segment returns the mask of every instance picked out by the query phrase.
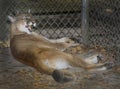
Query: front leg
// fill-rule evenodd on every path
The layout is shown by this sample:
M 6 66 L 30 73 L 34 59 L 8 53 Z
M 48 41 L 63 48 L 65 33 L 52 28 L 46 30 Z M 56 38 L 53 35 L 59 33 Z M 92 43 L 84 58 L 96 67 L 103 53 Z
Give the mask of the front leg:
M 67 37 L 62 37 L 64 38 L 56 39 L 50 39 L 51 42 L 57 44 L 55 45 L 60 45 L 61 43 L 62 51 L 63 51 L 70 47 L 79 45 L 79 43 L 75 43 L 75 41 Z
M 38 33 L 32 32 L 32 35 L 34 35 L 34 37 L 36 37 L 38 39 L 42 40 L 43 42 L 46 42 L 47 44 L 50 44 L 46 46 L 49 46 L 56 49 L 58 49 L 62 51 L 66 50 L 68 48 L 72 46 L 77 46 L 77 45 L 80 45 L 78 43 L 75 43 L 74 41 L 67 37 L 64 37 L 59 39 L 49 39 L 39 34 L 37 34 Z M 46 44 L 45 45 L 46 45 Z

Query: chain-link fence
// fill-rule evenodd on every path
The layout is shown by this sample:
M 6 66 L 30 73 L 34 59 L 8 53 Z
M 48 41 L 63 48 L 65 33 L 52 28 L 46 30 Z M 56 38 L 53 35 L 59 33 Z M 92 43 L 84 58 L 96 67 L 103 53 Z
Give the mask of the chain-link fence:
M 31 11 L 37 19 L 38 23 L 38 29 L 36 31 L 47 37 L 52 38 L 56 38 L 60 37 L 67 36 L 71 37 L 80 36 L 81 32 L 80 30 L 81 28 L 81 0 L 49 0 L 45 1 L 45 0 L 13 0 L 8 0 L 7 3 L 9 3 L 9 6 L 6 7 L 6 10 L 3 16 L 5 16 L 7 12 L 8 15 L 11 12 L 15 12 L 17 10 L 21 12 L 25 12 L 29 10 L 27 9 L 31 9 Z M 2 39 L 5 37 L 1 35 L 0 39 L 1 38 Z M 7 31 L 3 31 L 5 32 L 0 32 L 3 34 Z M 5 29 L 2 26 L 0 27 L 3 29 Z M 6 23 L 2 23 L 2 25 L 4 24 Z M 4 0 L 3 2 L 5 2 Z
M 118 0 L 89 0 L 89 28 L 88 30 L 89 34 L 89 38 L 88 38 L 90 42 L 90 44 L 95 45 L 100 45 L 106 47 L 108 47 L 108 50 L 113 50 L 114 48 L 115 58 L 115 59 L 119 60 L 120 56 L 119 58 L 120 50 L 120 1 Z
M 9 33 L 7 24 L 6 23 L 7 19 L 7 15 L 12 12 L 16 11 L 16 10 L 24 12 L 28 11 L 28 9 L 31 9 L 32 12 L 37 19 L 38 21 L 38 29 L 35 31 L 47 37 L 52 38 L 57 38 L 66 36 L 71 37 L 77 38 L 79 43 L 80 41 L 81 43 L 81 35 L 83 38 L 83 43 L 85 38 L 86 40 L 87 38 L 87 44 L 92 45 L 90 46 L 101 45 L 109 48 L 110 51 L 111 47 L 116 49 L 118 50 L 116 54 L 119 55 L 120 41 L 120 12 L 120 1 L 118 0 L 1 0 L 0 3 L 1 8 L 0 11 L 3 14 L 0 14 L 0 40 L 6 40 L 7 37 L 8 39 L 8 33 Z M 80 30 L 83 29 L 84 31 Z M 118 57 L 115 58 L 119 59 Z M 86 10 L 86 12 L 83 11 Z M 87 25 L 84 24 L 87 23 Z M 86 32 L 88 33 L 83 33 Z M 87 4 L 87 8 L 86 6 Z
M 119 89 L 120 87 L 120 67 L 115 67 L 111 70 L 113 71 L 97 72 L 91 72 L 89 73 L 84 71 L 79 74 L 75 73 L 76 76 L 75 80 L 70 83 L 63 84 L 59 84 L 52 80 L 51 76 L 47 76 L 37 72 L 30 68 L 14 60 L 14 58 L 10 55 L 9 46 L 8 48 L 9 42 L 9 29 L 9 25 L 7 15 L 8 15 L 13 12 L 19 11 L 22 12 L 27 12 L 30 8 L 32 13 L 37 20 L 37 28 L 35 31 L 40 34 L 44 35 L 45 37 L 52 38 L 56 39 L 54 38 L 66 37 L 66 36 L 74 38 L 78 40 L 78 42 L 83 43 L 89 46 L 98 47 L 98 51 L 100 46 L 102 46 L 102 52 L 103 56 L 98 57 L 98 59 L 103 59 L 103 62 L 110 61 L 108 62 L 113 62 L 113 60 L 116 64 L 120 65 L 120 10 L 120 0 L 0 0 L 0 89 L 56 89 L 60 88 L 63 89 L 114 89 L 112 88 Z M 73 47 L 73 52 L 75 53 L 77 49 L 81 49 L 78 47 Z M 84 56 L 84 54 L 82 55 L 82 52 L 79 52 L 78 55 Z M 71 51 L 72 46 L 71 48 L 66 51 Z M 87 48 L 82 45 L 85 50 Z M 91 56 L 87 53 L 87 57 Z M 115 58 L 117 60 L 115 61 L 114 60 Z M 104 57 L 105 54 L 105 59 Z
M 101 45 L 106 46 L 115 46 L 119 44 L 120 44 L 120 17 L 120 1 L 118 0 L 90 0 L 89 3 L 89 28 L 90 40 L 92 43 Z

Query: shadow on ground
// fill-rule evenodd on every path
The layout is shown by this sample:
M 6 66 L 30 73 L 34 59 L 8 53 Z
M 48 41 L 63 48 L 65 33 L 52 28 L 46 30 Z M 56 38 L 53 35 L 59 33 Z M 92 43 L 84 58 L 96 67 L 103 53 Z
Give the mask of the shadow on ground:
M 120 67 L 119 65 L 115 67 L 111 70 L 103 72 L 97 72 L 92 73 L 88 72 L 76 73 L 77 77 L 78 76 L 76 80 L 75 81 L 63 84 L 56 83 L 52 78 L 53 77 L 42 74 L 35 70 L 30 67 L 24 65 L 20 63 L 13 59 L 9 53 L 8 48 L 7 49 L 3 49 L 0 54 L 0 89 L 120 89 Z

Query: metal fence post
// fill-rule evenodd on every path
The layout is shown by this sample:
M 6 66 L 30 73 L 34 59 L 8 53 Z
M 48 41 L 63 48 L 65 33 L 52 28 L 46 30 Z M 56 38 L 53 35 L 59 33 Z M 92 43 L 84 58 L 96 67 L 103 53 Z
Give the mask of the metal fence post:
M 86 44 L 84 45 L 89 46 L 89 38 L 88 40 L 89 35 L 88 24 L 89 26 L 88 22 L 89 24 L 88 19 L 88 6 L 89 2 L 88 1 L 90 0 L 82 0 L 82 32 L 83 44 Z
M 10 0 L 0 0 L 0 14 L 1 12 L 0 17 L 0 40 L 6 40 L 7 38 L 8 33 L 8 29 L 6 29 L 6 20 L 7 16 L 6 18 L 7 14 L 6 11 L 7 13 L 8 9 L 10 4 L 9 3 Z

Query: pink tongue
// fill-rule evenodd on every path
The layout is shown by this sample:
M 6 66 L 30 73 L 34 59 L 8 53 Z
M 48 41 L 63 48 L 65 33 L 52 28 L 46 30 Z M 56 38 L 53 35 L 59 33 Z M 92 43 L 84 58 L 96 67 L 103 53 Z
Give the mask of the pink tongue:
M 30 25 L 29 27 L 28 25 L 24 27 L 28 28 L 29 31 L 32 32 L 31 27 L 30 29 Z

